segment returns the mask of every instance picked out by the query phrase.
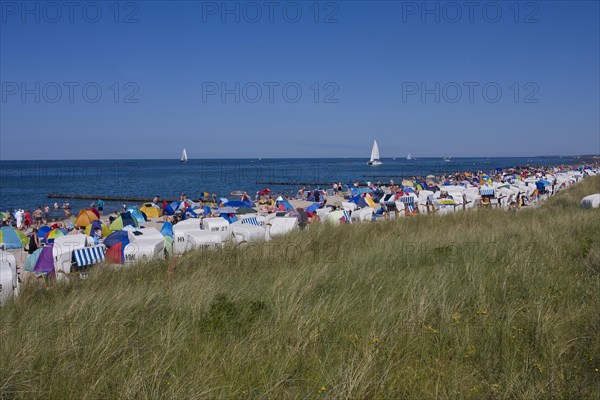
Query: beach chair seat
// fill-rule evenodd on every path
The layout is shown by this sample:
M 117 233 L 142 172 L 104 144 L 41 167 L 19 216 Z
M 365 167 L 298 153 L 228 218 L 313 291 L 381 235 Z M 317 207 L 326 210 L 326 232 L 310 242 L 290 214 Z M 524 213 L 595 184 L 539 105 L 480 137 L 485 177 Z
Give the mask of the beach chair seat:
M 371 221 L 374 213 L 374 209 L 370 207 L 367 207 L 357 210 L 352 213 L 351 218 L 352 222 L 358 222 Z
M 266 232 L 265 228 L 251 224 L 243 224 L 240 220 L 231 224 L 232 232 L 235 241 L 238 243 L 266 240 Z
M 298 219 L 294 217 L 277 217 L 269 221 L 268 231 L 267 229 L 269 239 L 287 234 L 298 228 Z
M 10 253 L 0 250 L 0 306 L 12 297 L 18 295 L 19 287 L 18 273 L 17 266 L 16 257 Z
M 205 218 L 202 222 L 202 228 L 211 232 L 219 234 L 223 243 L 231 240 L 232 236 L 231 229 L 230 225 L 228 221 L 221 217 L 216 217 L 214 218 Z
M 342 202 L 342 208 L 347 211 L 353 212 L 357 209 L 357 205 L 355 203 L 347 202 Z
M 76 234 L 74 235 L 67 235 L 56 238 L 52 247 L 52 252 L 57 281 L 58 280 L 62 280 L 67 278 L 65 274 L 70 274 L 73 264 L 73 252 L 84 248 L 88 245 L 93 245 L 93 239 L 87 235 L 81 234 Z

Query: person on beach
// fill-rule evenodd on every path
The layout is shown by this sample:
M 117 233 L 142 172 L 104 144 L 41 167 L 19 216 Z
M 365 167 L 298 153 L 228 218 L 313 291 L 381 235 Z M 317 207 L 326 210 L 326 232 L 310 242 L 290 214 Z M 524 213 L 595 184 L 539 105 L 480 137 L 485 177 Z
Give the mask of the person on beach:
M 186 199 L 186 194 L 184 193 L 182 193 L 180 197 L 180 201 L 185 201 Z
M 334 182 L 333 185 L 333 191 L 334 195 L 337 195 L 338 193 L 338 186 L 337 182 Z
M 321 222 L 321 219 L 317 212 L 317 210 L 315 210 L 312 212 L 312 216 L 310 222 L 312 224 L 317 223 L 317 224 Z
M 316 203 L 320 203 L 320 191 L 318 188 L 316 191 L 315 189 L 314 196 L 314 200 Z
M 38 229 L 34 227 L 29 239 L 28 249 L 27 249 L 29 254 L 31 254 L 36 251 L 39 247 L 39 244 Z
M 158 195 L 154 197 L 152 201 L 153 204 L 157 204 L 159 200 L 160 196 L 159 197 Z
M 103 207 L 104 203 L 102 199 L 99 199 L 98 202 L 98 210 L 100 215 L 102 215 L 103 211 Z
M 298 190 L 297 195 L 299 199 L 303 199 L 304 197 L 305 187 L 303 186 L 302 188 Z
M 14 217 L 15 215 L 16 226 L 19 231 L 22 227 L 22 223 L 24 215 L 24 213 L 22 209 L 19 209 L 15 212 Z
M 41 227 L 43 216 L 43 212 L 40 205 L 38 207 L 33 213 L 34 223 L 35 227 L 39 229 L 40 225 Z
M 57 202 L 55 200 L 53 207 L 55 210 L 59 209 L 59 206 Z
M 31 214 L 29 209 L 26 209 L 25 212 L 24 216 L 24 220 L 25 228 L 27 229 L 31 226 L 32 222 L 32 219 Z
M 127 207 L 126 203 L 123 203 L 122 206 L 122 212 L 126 212 L 127 208 Z
M 299 215 L 298 222 L 299 227 L 301 230 L 305 229 L 309 222 L 309 220 L 308 216 L 304 210 L 304 208 L 298 208 L 297 211 Z
M 47 205 L 45 205 L 44 208 L 44 215 L 46 219 L 48 219 L 50 214 L 50 207 Z

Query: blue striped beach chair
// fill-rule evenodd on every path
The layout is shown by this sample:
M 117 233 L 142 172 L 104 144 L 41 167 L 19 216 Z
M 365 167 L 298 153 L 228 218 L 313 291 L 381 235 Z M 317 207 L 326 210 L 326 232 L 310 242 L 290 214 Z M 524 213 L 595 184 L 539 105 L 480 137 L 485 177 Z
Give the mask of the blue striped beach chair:
M 345 210 L 343 210 L 343 214 L 345 219 L 346 219 L 346 223 L 350 223 L 351 221 L 351 217 L 349 211 Z
M 72 260 L 74 264 L 73 271 L 78 271 L 95 264 L 100 263 L 105 260 L 105 253 L 106 249 L 104 245 L 100 244 L 95 246 L 87 247 L 73 251 Z
M 248 224 L 257 226 L 261 226 L 260 222 L 258 221 L 256 217 L 248 217 L 250 218 L 245 218 L 241 220 L 242 224 Z
M 415 196 L 402 196 L 401 198 L 400 196 L 400 201 L 404 204 L 405 208 L 405 214 L 409 214 L 408 213 L 412 214 L 416 212 L 415 200 Z

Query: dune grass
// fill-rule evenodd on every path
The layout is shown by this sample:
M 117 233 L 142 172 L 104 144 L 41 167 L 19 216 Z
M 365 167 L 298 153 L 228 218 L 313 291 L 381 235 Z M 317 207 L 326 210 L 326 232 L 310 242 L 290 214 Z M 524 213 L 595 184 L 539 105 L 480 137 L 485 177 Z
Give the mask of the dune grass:
M 0 309 L 0 398 L 79 399 L 135 398 L 140 399 L 456 399 L 595 399 L 600 391 L 600 210 L 580 210 L 579 201 L 585 195 L 600 191 L 600 177 L 594 177 L 556 195 L 539 208 L 521 211 L 483 210 L 444 216 L 419 216 L 383 223 L 313 228 L 271 242 L 213 252 L 191 252 L 180 258 L 114 270 L 98 270 L 90 278 L 63 285 L 24 287 L 20 297 Z

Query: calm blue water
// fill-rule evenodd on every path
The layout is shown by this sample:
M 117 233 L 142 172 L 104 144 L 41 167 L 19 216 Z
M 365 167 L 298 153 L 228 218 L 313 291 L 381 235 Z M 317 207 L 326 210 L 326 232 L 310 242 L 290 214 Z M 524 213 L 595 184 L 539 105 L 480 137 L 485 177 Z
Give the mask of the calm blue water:
M 196 199 L 205 191 L 227 196 L 233 190 L 245 190 L 252 194 L 268 185 L 274 192 L 294 193 L 300 188 L 298 184 L 284 186 L 257 184 L 258 181 L 315 182 L 327 182 L 329 188 L 334 181 L 346 183 L 356 180 L 388 182 L 392 176 L 397 182 L 400 177 L 439 175 L 461 171 L 490 170 L 528 164 L 540 166 L 544 165 L 577 163 L 582 160 L 567 157 L 555 158 L 532 157 L 528 158 L 453 158 L 451 162 L 445 162 L 439 158 L 426 158 L 410 161 L 403 159 L 383 159 L 384 164 L 376 167 L 366 166 L 368 159 L 265 159 L 191 160 L 183 165 L 177 160 L 152 160 L 48 161 L 0 161 L 0 211 L 19 207 L 33 209 L 39 205 L 52 204 L 56 200 L 45 198 L 48 193 L 152 197 L 159 195 L 164 198 L 177 198 L 184 191 L 190 199 Z M 71 200 L 72 209 L 89 207 L 91 200 Z M 120 203 L 106 202 L 105 212 L 120 208 Z

